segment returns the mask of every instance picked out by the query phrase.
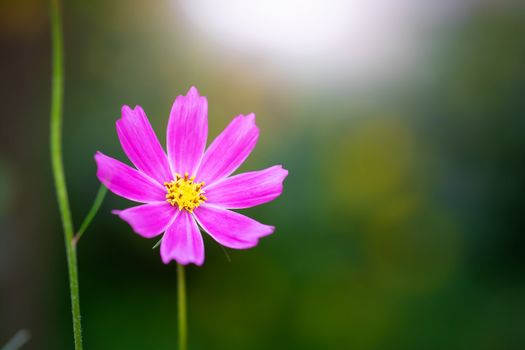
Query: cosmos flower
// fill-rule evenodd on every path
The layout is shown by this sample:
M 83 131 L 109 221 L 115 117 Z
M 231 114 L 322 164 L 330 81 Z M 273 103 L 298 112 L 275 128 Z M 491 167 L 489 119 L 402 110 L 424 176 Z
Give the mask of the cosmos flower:
M 252 207 L 271 201 L 281 194 L 283 181 L 289 172 L 278 165 L 262 170 L 230 176 L 244 161 L 255 147 L 259 134 L 254 114 L 238 115 L 205 151 L 208 131 L 208 107 L 206 98 L 199 95 L 197 89 L 192 87 L 186 96 L 178 96 L 173 104 L 167 128 L 167 156 L 160 144 L 143 109 L 139 105 L 133 109 L 123 105 L 121 118 L 116 123 L 117 133 L 124 152 L 136 168 L 131 167 L 100 152 L 96 152 L 97 177 L 112 192 L 129 200 L 143 204 L 123 210 L 114 210 L 115 214 L 128 223 L 136 233 L 146 238 L 152 238 L 163 234 L 160 249 L 161 258 L 166 265 L 172 260 L 185 265 L 191 263 L 202 265 L 204 261 L 204 245 L 199 226 L 221 245 L 235 249 L 246 249 L 256 246 L 260 238 L 273 232 L 275 227 L 266 225 L 231 210 Z

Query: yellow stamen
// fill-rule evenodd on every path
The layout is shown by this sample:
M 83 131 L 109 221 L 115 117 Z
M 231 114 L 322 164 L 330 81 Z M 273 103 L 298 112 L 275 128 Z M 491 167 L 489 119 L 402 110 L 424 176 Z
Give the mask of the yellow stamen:
M 179 210 L 185 209 L 191 213 L 196 208 L 207 199 L 204 195 L 202 188 L 205 184 L 204 182 L 196 183 L 194 181 L 196 176 L 191 176 L 186 172 L 183 177 L 179 174 L 175 174 L 176 179 L 169 182 L 165 182 L 164 185 L 167 189 L 166 200 L 168 202 L 173 206 L 177 206 Z

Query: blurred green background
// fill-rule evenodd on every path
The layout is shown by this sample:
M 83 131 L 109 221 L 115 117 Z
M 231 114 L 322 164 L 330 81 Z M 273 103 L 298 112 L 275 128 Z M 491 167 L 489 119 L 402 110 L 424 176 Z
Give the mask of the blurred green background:
M 421 1 L 409 0 L 357 2 L 335 1 L 290 2 L 222 1 L 214 2 L 66 1 L 64 8 L 66 71 L 64 154 L 70 198 L 77 227 L 90 206 L 98 188 L 93 157 L 96 149 L 124 160 L 114 128 L 122 104 L 142 105 L 163 143 L 171 102 L 194 84 L 209 101 L 210 140 L 238 113 L 256 112 L 261 134 L 257 148 L 240 171 L 282 163 L 290 172 L 283 195 L 270 204 L 242 211 L 278 229 L 251 251 L 229 251 L 230 263 L 219 245 L 207 237 L 205 266 L 188 268 L 190 349 L 525 349 L 525 200 L 525 8 L 520 1 Z M 69 349 L 73 348 L 65 253 L 51 175 L 48 142 L 50 63 L 48 9 L 45 0 L 4 1 L 0 5 L 0 102 L 0 345 L 20 329 L 28 329 L 33 336 L 24 349 Z M 131 204 L 109 193 L 104 205 L 78 247 L 85 349 L 176 349 L 176 265 L 163 265 L 153 243 L 134 234 L 127 225 L 109 212 Z

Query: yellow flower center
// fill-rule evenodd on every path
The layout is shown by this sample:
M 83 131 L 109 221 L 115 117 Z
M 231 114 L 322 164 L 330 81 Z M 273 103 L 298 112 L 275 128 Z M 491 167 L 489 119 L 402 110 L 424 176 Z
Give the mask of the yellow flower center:
M 168 202 L 173 206 L 177 206 L 179 210 L 185 209 L 191 213 L 196 208 L 202 203 L 207 200 L 202 189 L 205 183 L 204 182 L 196 183 L 194 182 L 195 176 L 191 176 L 186 172 L 184 176 L 175 173 L 176 179 L 169 182 L 165 182 L 164 185 L 167 189 L 166 200 Z

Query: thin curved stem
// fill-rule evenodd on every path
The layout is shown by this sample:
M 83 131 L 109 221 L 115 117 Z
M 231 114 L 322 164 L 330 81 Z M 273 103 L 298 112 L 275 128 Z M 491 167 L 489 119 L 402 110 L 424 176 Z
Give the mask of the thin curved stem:
M 101 184 L 94 201 L 92 206 L 90 210 L 83 221 L 79 229 L 73 239 L 73 244 L 76 245 L 89 226 L 92 221 L 96 215 L 101 206 L 108 191 L 106 185 Z
M 177 267 L 178 293 L 178 310 L 179 346 L 179 350 L 187 350 L 187 323 L 186 300 L 186 294 L 185 271 L 183 265 L 178 264 Z
M 64 84 L 63 43 L 63 34 L 61 16 L 61 10 L 59 0 L 51 0 L 50 4 L 51 26 L 52 58 L 52 89 L 51 102 L 50 135 L 52 169 L 55 183 L 55 187 L 58 204 L 63 227 L 67 260 L 68 266 L 71 303 L 72 307 L 73 329 L 75 349 L 82 350 L 81 321 L 79 299 L 79 292 L 76 248 L 72 241 L 74 232 L 66 185 L 61 143 L 63 99 Z

